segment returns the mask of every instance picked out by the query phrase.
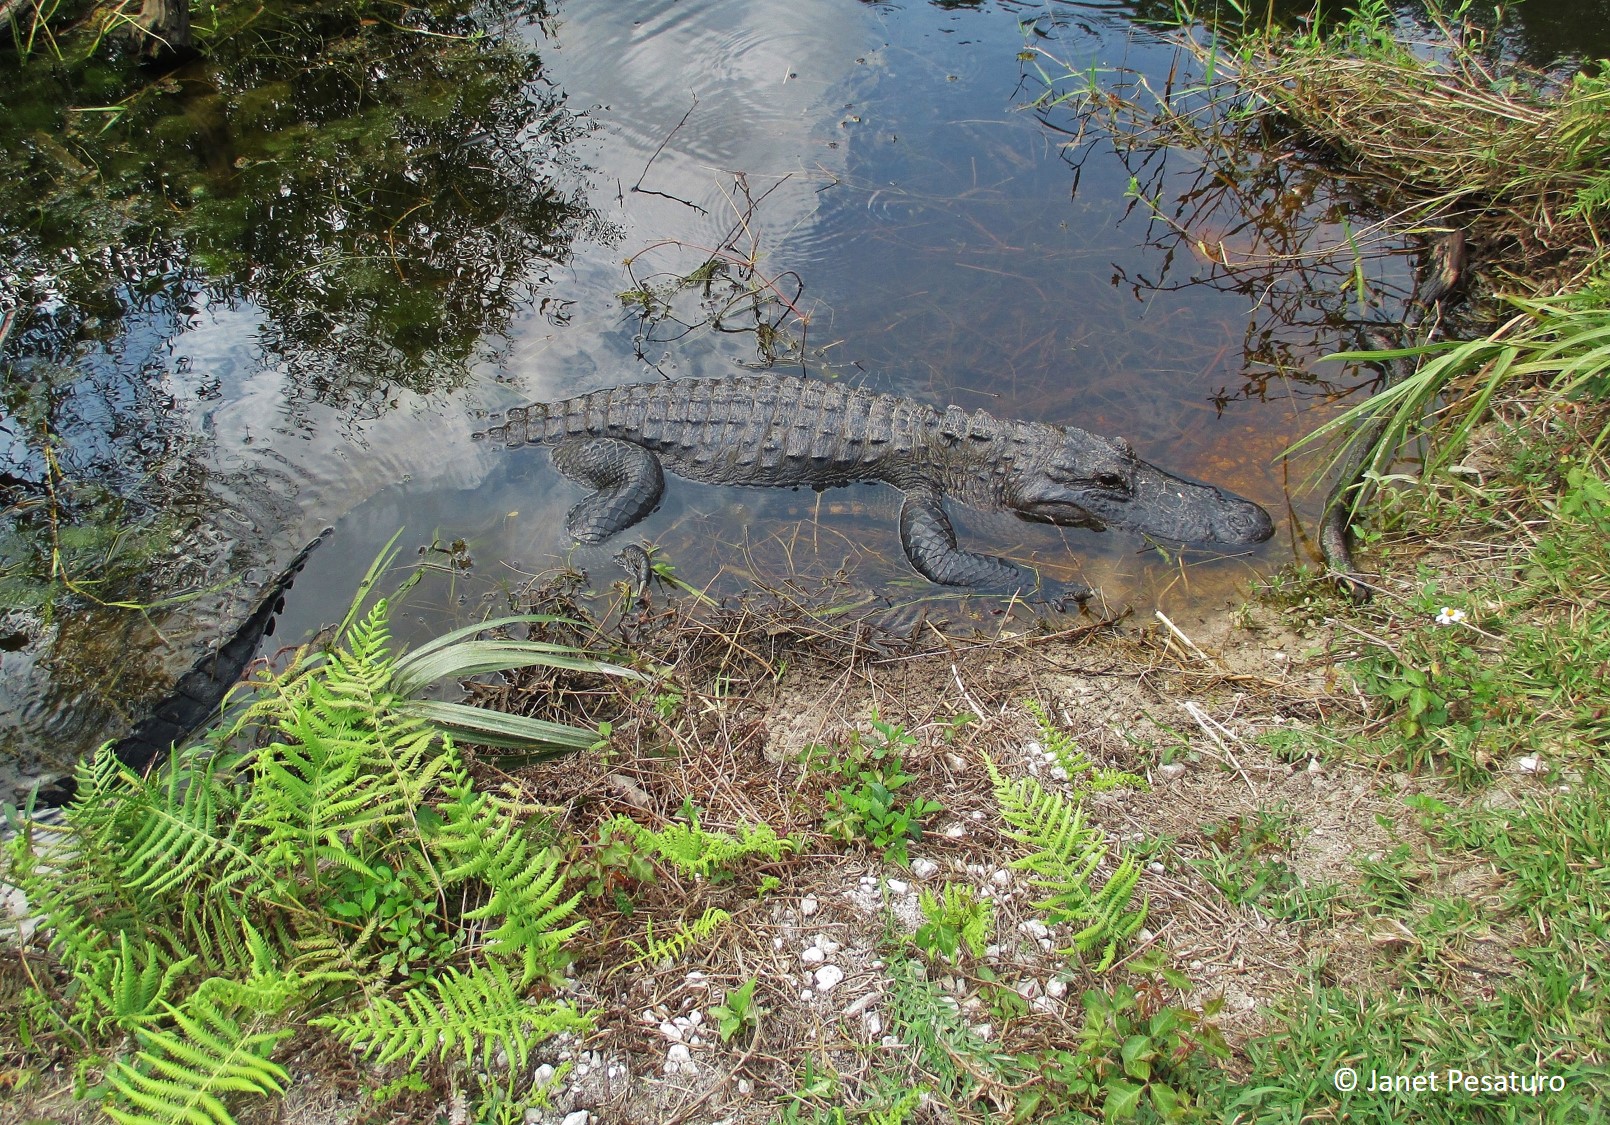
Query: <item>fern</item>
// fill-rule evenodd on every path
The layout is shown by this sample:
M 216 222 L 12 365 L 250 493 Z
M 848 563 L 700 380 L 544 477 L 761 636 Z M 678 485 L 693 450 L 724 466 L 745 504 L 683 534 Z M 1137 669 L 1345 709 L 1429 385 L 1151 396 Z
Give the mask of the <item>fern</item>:
M 250 945 L 245 935 L 249 922 L 246 916 L 254 904 L 233 894 L 212 893 L 214 888 L 187 888 L 169 914 L 174 918 L 179 932 L 174 948 L 196 951 L 201 965 L 213 975 L 226 975 L 238 972 L 251 962 Z
M 562 943 L 579 931 L 560 856 L 527 830 L 528 809 L 508 797 L 476 792 L 457 748 L 399 698 L 384 600 L 342 634 L 345 647 L 325 655 L 299 654 L 290 671 L 258 678 L 256 700 L 199 744 L 178 750 L 148 779 L 129 771 L 105 748 L 77 768 L 78 795 L 58 826 L 25 819 L 9 844 L 6 879 L 22 889 L 73 982 L 68 1020 L 97 1052 L 121 1041 L 127 1053 L 111 1058 L 99 1092 L 107 1113 L 118 1122 L 228 1125 L 233 1098 L 280 1093 L 287 1073 L 271 1056 L 294 1022 L 316 1006 L 343 1036 L 388 1059 L 436 1053 L 486 1065 L 498 1050 L 522 1064 L 542 1037 L 587 1026 L 588 1018 L 561 1002 L 526 1003 L 519 990 L 560 965 Z M 262 749 L 236 752 L 230 740 L 267 735 Z M 484 962 L 466 973 L 455 967 L 477 943 Z M 451 652 L 438 648 L 427 671 L 451 666 Z M 358 996 L 370 1005 L 358 1013 L 342 1013 Z
M 277 1010 L 244 1008 L 223 982 L 213 979 L 200 986 L 182 1006 L 163 1003 L 173 1029 L 139 1028 L 135 1031 L 141 1048 L 132 1061 L 119 1060 L 109 1069 L 105 1081 L 117 1104 L 106 1104 L 104 1112 L 122 1125 L 169 1125 L 180 1121 L 192 1125 L 232 1125 L 234 1120 L 223 1099 L 233 1094 L 282 1094 L 289 1074 L 269 1057 L 276 1044 L 293 1033 L 290 1029 L 269 1027 Z
M 690 811 L 688 823 L 672 822 L 659 832 L 646 828 L 625 816 L 618 816 L 607 825 L 608 832 L 620 832 L 633 838 L 639 846 L 673 865 L 687 877 L 709 878 L 735 861 L 753 855 L 761 855 L 776 861 L 785 852 L 795 850 L 794 840 L 779 837 L 768 825 L 738 825 L 738 835 L 703 830 L 696 814 Z
M 911 1114 L 920 1106 L 923 1095 L 928 1091 L 923 1087 L 913 1087 L 902 1094 L 887 1110 L 871 1112 L 866 1119 L 867 1125 L 906 1125 Z
M 291 820 L 270 836 L 280 848 L 317 847 L 346 833 L 373 834 L 408 827 L 413 810 L 425 805 L 442 772 L 457 759 L 441 753 L 441 735 L 421 718 L 403 713 L 402 699 L 389 688 L 393 658 L 389 648 L 388 603 L 383 599 L 348 632 L 348 648 L 335 650 L 326 661 L 310 663 L 297 675 L 270 681 L 271 692 L 256 713 L 272 720 L 291 743 L 279 742 L 258 763 L 259 780 L 278 788 L 277 798 L 265 803 L 265 812 L 283 814 Z M 304 824 L 304 820 L 315 808 L 329 824 Z M 335 860 L 333 851 L 320 856 Z
M 132 942 L 128 933 L 120 932 L 116 951 L 96 960 L 78 977 L 81 988 L 75 1020 L 101 1035 L 113 1026 L 129 1032 L 154 1024 L 161 1015 L 163 998 L 173 992 L 175 983 L 198 959 L 193 956 L 171 963 L 155 944 L 143 937 Z
M 98 973 L 113 950 L 118 932 L 150 934 L 163 928 L 152 916 L 149 899 L 129 886 L 122 845 L 145 805 L 142 780 L 116 760 L 108 743 L 75 768 L 78 799 L 65 810 L 61 825 L 25 820 L 9 844 L 10 869 L 6 878 L 20 889 L 52 937 L 52 947 L 72 972 Z
M 411 1069 L 433 1054 L 444 1060 L 458 1048 L 466 1065 L 490 1069 L 496 1050 L 504 1050 L 514 1071 L 524 1070 L 532 1048 L 545 1039 L 564 1032 L 579 1033 L 591 1028 L 591 1017 L 557 1001 L 530 1004 L 519 995 L 519 987 L 498 962 L 487 962 L 464 974 L 452 969 L 426 983 L 404 991 L 397 1000 L 380 995 L 366 1008 L 349 1014 L 314 1018 L 311 1024 L 332 1030 L 340 1039 L 365 1052 L 377 1067 L 405 1058 Z
M 562 900 L 564 885 L 559 859 L 550 848 L 533 846 L 511 802 L 485 793 L 475 793 L 466 780 L 449 791 L 450 802 L 443 808 L 444 820 L 435 842 L 456 864 L 443 874 L 450 881 L 478 878 L 490 891 L 487 902 L 463 915 L 470 920 L 501 919 L 500 923 L 487 934 L 491 953 L 521 958 L 523 985 L 552 968 L 558 947 L 585 926 L 584 921 L 556 928 L 574 912 L 580 892 Z
M 300 717 L 284 728 L 294 741 L 273 743 L 258 755 L 255 772 L 256 795 L 252 825 L 258 832 L 270 878 L 294 877 L 298 870 L 316 887 L 322 870 L 334 866 L 373 876 L 373 870 L 351 846 L 364 837 L 383 836 L 400 821 L 393 797 L 362 772 L 368 757 L 368 731 L 335 730 L 332 723 Z M 322 688 L 311 684 L 310 705 L 319 707 Z
M 1119 943 L 1139 931 L 1148 908 L 1144 901 L 1137 912 L 1124 913 L 1132 903 L 1139 870 L 1129 857 L 1120 864 L 1099 893 L 1092 890 L 1089 880 L 1110 852 L 1101 833 L 1087 825 L 1079 801 L 1046 790 L 1033 777 L 1009 781 L 1002 776 L 992 761 L 985 759 L 996 797 L 1012 839 L 1033 849 L 1030 854 L 1011 861 L 1012 868 L 1027 872 L 1032 882 L 1048 896 L 1035 904 L 1052 921 L 1081 925 L 1072 950 L 1087 954 L 1098 946 L 1105 948 L 1098 969 L 1109 968 Z
M 1132 901 L 1141 870 L 1133 856 L 1125 856 L 1100 891 L 1090 899 L 1085 911 L 1089 924 L 1074 936 L 1074 948 L 1083 953 L 1091 953 L 1098 945 L 1103 947 L 1096 969 L 1103 972 L 1110 967 L 1115 957 L 1118 946 L 1139 931 L 1148 912 L 1144 901 L 1140 910 L 1125 914 Z
M 719 908 L 707 908 L 698 920 L 690 925 L 680 927 L 669 939 L 655 939 L 652 918 L 646 924 L 644 945 L 629 941 L 627 942 L 639 955 L 622 967 L 629 968 L 644 964 L 657 964 L 676 961 L 709 936 L 720 926 L 730 920 L 730 913 Z
M 193 754 L 184 759 L 195 767 L 168 769 L 166 784 L 159 792 L 155 783 L 148 785 L 139 825 L 124 849 L 129 889 L 157 897 L 205 872 L 211 888 L 217 890 L 263 871 L 254 850 L 242 846 L 237 838 L 239 793 L 232 787 L 222 785 L 214 776 L 215 758 Z
M 1081 750 L 1072 736 L 1056 727 L 1044 707 L 1036 701 L 1025 701 L 1025 707 L 1036 720 L 1042 744 L 1067 775 L 1068 781 L 1078 795 L 1108 791 L 1119 788 L 1150 788 L 1143 778 L 1126 772 L 1099 767 Z

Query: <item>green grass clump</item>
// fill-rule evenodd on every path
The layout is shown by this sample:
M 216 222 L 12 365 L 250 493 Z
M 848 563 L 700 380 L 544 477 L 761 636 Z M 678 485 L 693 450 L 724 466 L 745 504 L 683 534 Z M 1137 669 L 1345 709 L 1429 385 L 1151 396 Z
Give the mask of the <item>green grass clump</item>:
M 1363 610 L 1348 640 L 1371 640 L 1348 667 L 1374 712 L 1360 729 L 1329 731 L 1340 750 L 1433 779 L 1403 802 L 1418 813 L 1418 833 L 1384 813 L 1376 818 L 1393 839 L 1377 853 L 1354 860 L 1361 880 L 1345 905 L 1374 940 L 1370 971 L 1331 966 L 1322 953 L 1279 1013 L 1280 1029 L 1243 1045 L 1251 1073 L 1218 1089 L 1214 1109 L 1222 1118 L 1275 1123 L 1327 1119 L 1439 1125 L 1598 1121 L 1610 1099 L 1610 994 L 1600 970 L 1610 939 L 1610 774 L 1603 759 L 1610 703 L 1604 672 L 1610 657 L 1610 490 L 1600 465 L 1533 432 L 1520 438 L 1510 465 L 1449 501 L 1445 491 L 1411 489 L 1396 502 L 1390 518 L 1446 544 L 1524 527 L 1526 539 L 1479 552 L 1485 568 L 1424 567 L 1415 595 Z
M 1424 799 L 1425 826 L 1447 860 L 1492 863 L 1509 884 L 1501 905 L 1490 914 L 1466 900 L 1422 900 L 1414 893 L 1378 895 L 1373 911 L 1386 917 L 1410 917 L 1411 950 L 1389 969 L 1398 985 L 1368 992 L 1316 976 L 1283 1013 L 1280 1031 L 1246 1045 L 1252 1075 L 1219 1091 L 1223 1110 L 1255 1121 L 1294 1122 L 1328 1116 L 1383 1123 L 1471 1123 L 1588 1121 L 1610 1098 L 1610 995 L 1601 970 L 1610 928 L 1610 773 L 1601 762 L 1588 769 L 1580 782 L 1508 807 L 1453 808 Z M 1368 1089 L 1372 1076 L 1438 1076 L 1436 1090 Z M 1453 1071 L 1521 1085 L 1515 1091 L 1448 1084 Z M 1360 1076 L 1357 1090 L 1339 1091 L 1333 1077 L 1344 1067 Z M 1462 940 L 1460 931 L 1479 931 L 1486 942 Z
M 1306 886 L 1291 864 L 1293 843 L 1290 809 L 1278 806 L 1244 817 L 1236 816 L 1202 827 L 1204 855 L 1189 860 L 1190 866 L 1221 892 L 1229 903 L 1252 907 L 1272 917 L 1290 921 L 1311 923 L 1326 919 L 1338 888 L 1326 885 Z
M 1363 753 L 1410 769 L 1445 768 L 1463 785 L 1479 785 L 1524 754 L 1541 755 L 1546 764 L 1589 756 L 1610 737 L 1610 706 L 1602 670 L 1610 664 L 1610 487 L 1591 464 L 1567 460 L 1555 463 L 1562 489 L 1537 499 L 1547 524 L 1532 548 L 1501 574 L 1454 595 L 1443 591 L 1444 576 L 1428 568 L 1405 616 L 1389 617 L 1381 627 L 1390 632 L 1351 668 L 1360 689 L 1382 707 L 1392 729 L 1374 737 L 1354 741 Z

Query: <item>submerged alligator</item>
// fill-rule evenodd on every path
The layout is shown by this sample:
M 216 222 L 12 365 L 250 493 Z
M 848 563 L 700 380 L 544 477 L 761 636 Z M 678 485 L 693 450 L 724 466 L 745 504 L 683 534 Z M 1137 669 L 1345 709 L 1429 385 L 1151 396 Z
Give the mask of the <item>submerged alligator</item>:
M 482 436 L 510 446 L 551 445 L 554 465 L 563 475 L 596 490 L 571 509 L 565 527 L 576 540 L 593 545 L 638 523 L 659 504 L 664 486 L 663 468 L 688 479 L 712 484 L 826 488 L 868 481 L 888 482 L 904 494 L 899 533 L 906 556 L 919 573 L 937 583 L 1013 593 L 1037 588 L 1033 574 L 1003 559 L 962 550 L 942 503 L 946 497 L 977 509 L 1010 512 L 1024 519 L 1066 526 L 1127 528 L 1173 542 L 1256 543 L 1269 538 L 1274 528 L 1264 508 L 1216 487 L 1180 478 L 1140 459 L 1123 439 L 1109 440 L 1076 428 L 996 418 L 983 411 L 942 410 L 903 398 L 801 378 L 757 374 L 733 379 L 698 379 L 629 385 L 515 409 Z
M 222 643 L 208 649 L 176 683 L 169 693 L 123 737 L 112 743 L 112 750 L 121 763 L 141 773 L 160 763 L 173 748 L 186 742 L 193 734 L 220 718 L 224 701 L 257 654 L 265 637 L 273 636 L 277 615 L 283 611 L 286 596 L 313 551 L 330 537 L 334 529 L 328 528 L 302 548 L 284 569 L 260 589 L 254 610 Z M 66 805 L 76 793 L 76 777 L 68 776 L 39 785 L 38 804 L 47 807 Z

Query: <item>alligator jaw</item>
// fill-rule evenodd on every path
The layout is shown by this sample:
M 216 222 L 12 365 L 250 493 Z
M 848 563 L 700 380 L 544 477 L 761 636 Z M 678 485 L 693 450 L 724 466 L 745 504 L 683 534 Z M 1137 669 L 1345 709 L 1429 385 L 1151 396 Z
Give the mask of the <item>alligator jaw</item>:
M 1065 500 L 1051 499 L 1029 503 L 1013 509 L 1014 514 L 1026 521 L 1069 527 L 1079 527 L 1095 531 L 1104 531 L 1106 527 L 1104 521 L 1082 506 Z
M 1107 527 L 1128 529 L 1168 542 L 1246 545 L 1266 541 L 1275 530 L 1269 514 L 1258 504 L 1217 487 L 1174 475 L 1140 459 L 1123 441 L 1111 442 L 1069 427 L 1054 461 L 1021 468 L 1005 502 L 1021 518 L 1064 526 L 1078 526 L 1101 530 Z

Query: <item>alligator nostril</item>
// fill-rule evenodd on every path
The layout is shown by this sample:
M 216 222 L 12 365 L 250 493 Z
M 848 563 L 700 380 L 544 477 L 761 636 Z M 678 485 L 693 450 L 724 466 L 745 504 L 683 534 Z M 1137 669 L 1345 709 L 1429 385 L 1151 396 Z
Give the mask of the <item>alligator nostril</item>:
M 1272 519 L 1266 511 L 1260 507 L 1254 505 L 1247 514 L 1246 523 L 1246 534 L 1249 541 L 1254 542 L 1261 542 L 1271 537 L 1274 531 Z
M 1221 542 L 1234 543 L 1252 543 L 1261 542 L 1272 536 L 1274 530 L 1271 518 L 1262 507 L 1247 501 L 1243 501 L 1227 513 L 1222 529 L 1225 534 Z

